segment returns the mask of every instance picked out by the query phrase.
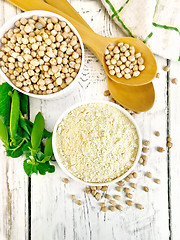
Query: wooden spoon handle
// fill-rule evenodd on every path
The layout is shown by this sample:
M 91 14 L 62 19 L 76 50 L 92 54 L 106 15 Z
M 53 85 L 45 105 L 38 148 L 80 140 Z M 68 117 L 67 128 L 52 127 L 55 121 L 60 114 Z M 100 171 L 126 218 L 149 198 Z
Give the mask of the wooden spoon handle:
M 100 60 L 101 61 L 103 61 L 105 47 L 109 44 L 109 39 L 98 34 L 93 31 L 92 29 L 80 15 L 72 6 L 67 0 L 45 0 L 45 2 L 46 2 L 60 11 L 66 14 L 72 19 L 78 21 L 81 25 L 80 29 L 76 24 L 75 21 L 73 24 L 69 18 L 69 20 L 77 29 L 81 36 L 84 43 Z M 83 34 L 80 33 L 83 31 Z M 85 36 L 84 34 L 85 32 Z
M 72 18 L 74 18 L 83 25 L 92 30 L 93 31 L 92 29 L 80 15 L 72 6 L 67 0 L 45 0 L 45 2 L 58 9 L 68 15 Z

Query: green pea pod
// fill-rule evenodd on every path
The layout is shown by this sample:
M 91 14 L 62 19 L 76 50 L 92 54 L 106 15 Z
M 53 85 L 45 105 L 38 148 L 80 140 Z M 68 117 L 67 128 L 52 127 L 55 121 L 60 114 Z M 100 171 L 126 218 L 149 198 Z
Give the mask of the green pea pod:
M 11 110 L 10 115 L 10 135 L 12 139 L 14 139 L 17 132 L 18 125 L 20 112 L 20 101 L 18 92 L 15 89 L 12 96 Z
M 50 132 L 45 129 L 44 130 L 42 138 L 48 138 L 52 136 L 52 132 Z M 25 118 L 25 120 L 27 124 L 29 131 L 32 132 L 33 124 L 32 122 Z
M 28 109 L 28 105 L 29 101 L 28 96 L 21 93 L 19 93 L 20 99 L 20 108 L 23 115 L 26 114 L 27 114 Z
M 35 119 L 31 135 L 31 144 L 33 149 L 37 149 L 40 145 L 44 129 L 44 119 L 41 113 L 40 112 L 36 115 Z
M 0 118 L 0 138 L 4 144 L 8 144 L 8 130 L 6 126 L 2 121 Z
M 47 139 L 44 151 L 44 155 L 47 156 L 52 156 L 53 155 L 52 142 L 52 136 Z
M 52 132 L 50 132 L 45 129 L 44 128 L 43 137 L 44 138 L 48 138 L 52 136 Z

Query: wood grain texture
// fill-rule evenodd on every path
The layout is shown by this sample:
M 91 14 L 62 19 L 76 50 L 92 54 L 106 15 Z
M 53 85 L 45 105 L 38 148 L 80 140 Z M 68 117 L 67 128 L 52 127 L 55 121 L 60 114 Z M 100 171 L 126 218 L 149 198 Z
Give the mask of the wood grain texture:
M 151 144 L 148 163 L 145 167 L 138 165 L 137 168 L 138 178 L 134 180 L 138 185 L 137 191 L 131 190 L 134 194 L 134 202 L 143 204 L 145 209 L 141 211 L 135 208 L 135 206 L 129 207 L 124 203 L 126 199 L 124 193 L 121 194 L 123 199 L 121 202 L 124 208 L 122 212 L 112 212 L 102 213 L 97 201 L 91 196 L 84 194 L 83 190 L 84 186 L 76 183 L 70 179 L 70 184 L 64 184 L 61 179 L 66 176 L 56 164 L 56 173 L 43 176 L 39 176 L 33 175 L 28 189 L 28 180 L 23 171 L 22 163 L 23 159 L 11 159 L 6 157 L 1 142 L 0 149 L 0 226 L 0 240 L 22 239 L 31 240 L 37 239 L 40 240 L 97 240 L 101 239 L 108 240 L 166 240 L 168 239 L 179 240 L 180 230 L 179 217 L 180 213 L 179 162 L 180 156 L 178 146 L 180 139 L 180 126 L 179 128 L 180 115 L 179 102 L 180 90 L 179 86 L 175 86 L 170 82 L 171 78 L 180 76 L 179 63 L 171 62 L 171 70 L 169 74 L 163 71 L 162 67 L 166 65 L 167 61 L 156 56 L 160 78 L 154 80 L 156 95 L 156 100 L 153 109 L 145 113 L 140 114 L 135 117 L 140 128 L 144 139 L 150 140 Z M 102 100 L 108 100 L 108 97 L 104 97 L 103 93 L 107 88 L 106 77 L 102 66 L 93 54 L 89 50 L 85 48 L 85 64 L 82 76 L 75 89 L 65 98 L 46 101 L 34 99 L 30 99 L 30 117 L 32 121 L 39 110 L 42 112 L 45 118 L 47 129 L 52 130 L 55 123 L 61 113 L 73 104 L 87 100 L 101 99 Z M 70 0 L 71 3 L 93 29 L 101 35 L 114 37 L 123 35 L 116 25 L 112 21 L 99 1 L 93 0 Z M 11 5 L 0 0 L 0 26 L 19 11 Z M 144 176 L 146 171 L 151 171 L 154 178 L 160 178 L 162 182 L 160 186 Z M 172 137 L 174 145 L 171 150 L 166 150 L 166 138 L 169 134 Z M 82 206 L 78 206 L 70 200 L 69 194 L 75 194 L 77 199 L 82 199 Z M 165 147 L 166 151 L 160 154 L 156 151 L 157 146 Z M 115 184 L 108 189 L 108 193 L 115 194 Z M 142 190 L 143 186 L 148 186 L 151 190 L 147 193 Z M 161 136 L 157 137 L 153 134 L 156 130 L 160 131 Z M 28 204 L 30 204 L 29 213 L 28 210 Z M 30 222 L 27 221 L 30 215 Z
M 82 191 L 83 186 L 78 185 L 71 181 L 67 186 L 62 181 L 64 174 L 57 166 L 56 173 L 45 177 L 37 176 L 32 176 L 31 194 L 32 192 L 31 213 L 32 221 L 31 228 L 32 240 L 38 236 L 42 239 L 106 239 L 124 239 L 154 239 L 161 239 L 165 240 L 169 238 L 168 204 L 167 171 L 168 166 L 167 161 L 167 151 L 161 154 L 156 152 L 156 146 L 163 144 L 167 133 L 167 95 L 166 74 L 161 70 L 166 61 L 159 58 L 157 58 L 158 63 L 161 74 L 161 78 L 155 81 L 156 92 L 158 92 L 155 105 L 151 111 L 137 116 L 137 121 L 143 134 L 143 137 L 151 140 L 151 146 L 150 158 L 147 167 L 138 166 L 138 170 L 139 178 L 137 179 L 138 187 L 136 192 L 134 201 L 144 204 L 146 210 L 140 211 L 133 207 L 128 207 L 124 204 L 125 196 L 123 201 L 124 211 L 115 213 L 109 212 L 105 214 L 101 212 L 97 202 L 90 195 L 85 195 Z M 60 100 L 46 101 L 38 101 L 31 98 L 31 115 L 33 119 L 37 111 L 41 110 L 45 117 L 47 128 L 51 130 L 59 115 L 66 109 L 75 103 L 86 100 L 95 99 L 109 99 L 103 96 L 103 92 L 107 89 L 106 78 L 103 68 L 94 55 L 86 49 L 85 52 L 85 64 L 83 73 L 78 87 L 70 96 Z M 97 32 L 106 36 L 122 36 L 122 34 L 116 26 L 109 18 L 99 1 L 79 1 L 75 0 L 70 2 L 80 13 L 92 28 Z M 161 188 L 144 176 L 146 170 L 152 170 L 153 176 L 161 178 L 162 183 Z M 82 199 L 83 204 L 80 208 L 69 199 L 70 194 L 76 194 L 77 198 Z M 145 193 L 142 189 L 143 185 L 148 185 L 151 189 L 149 193 Z M 156 138 L 153 133 L 156 129 L 161 132 L 161 138 Z M 115 193 L 114 185 L 108 192 Z M 37 215 L 37 210 L 41 213 Z
M 5 149 L 2 145 L 2 142 L 0 142 L 0 239 L 2 240 L 17 239 L 22 240 L 27 239 L 28 225 L 28 214 L 27 210 L 28 202 L 27 196 L 28 192 L 28 179 L 23 169 L 23 158 L 13 159 L 6 157 Z M 21 11 L 18 10 L 10 4 L 4 1 L 0 0 L 0 26 L 2 26 L 4 22 L 8 20 L 15 15 Z M 0 85 L 3 81 L 0 78 Z
M 178 85 L 176 85 L 172 84 L 171 79 L 176 78 L 180 81 L 180 64 L 179 62 L 172 62 L 171 60 L 170 66 L 169 81 L 168 83 L 169 87 L 168 98 L 167 98 L 169 103 L 168 116 L 169 114 L 168 121 L 169 129 L 168 134 L 172 139 L 173 144 L 173 148 L 169 150 L 169 197 L 170 201 L 169 203 L 170 221 L 171 227 L 170 227 L 172 238 L 176 240 L 180 238 L 180 226 L 179 222 L 180 210 L 180 187 L 179 189 L 180 175 L 179 173 L 180 169 L 180 153 L 179 149 L 180 137 L 180 106 L 179 108 L 180 100 L 180 83 L 179 81 Z

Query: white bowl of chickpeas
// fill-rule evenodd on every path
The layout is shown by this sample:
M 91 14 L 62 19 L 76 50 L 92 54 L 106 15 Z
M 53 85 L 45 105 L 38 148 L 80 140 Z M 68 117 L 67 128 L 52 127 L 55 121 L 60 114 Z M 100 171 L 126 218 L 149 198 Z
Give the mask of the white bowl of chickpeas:
M 17 15 L 12 18 L 3 25 L 0 30 L 0 74 L 6 82 L 8 82 L 12 87 L 29 96 L 42 99 L 48 99 L 68 95 L 75 87 L 80 77 L 82 71 L 84 59 L 84 47 L 80 36 L 76 29 L 69 21 L 57 14 L 47 11 L 36 10 L 34 11 L 28 11 Z

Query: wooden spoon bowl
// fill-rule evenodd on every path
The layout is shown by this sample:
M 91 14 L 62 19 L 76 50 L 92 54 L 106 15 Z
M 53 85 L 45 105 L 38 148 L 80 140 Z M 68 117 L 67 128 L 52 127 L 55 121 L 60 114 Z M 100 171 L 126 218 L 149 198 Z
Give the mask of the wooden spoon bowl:
M 155 93 L 154 88 L 152 83 L 149 83 L 145 85 L 139 86 L 129 86 L 114 82 L 110 79 L 108 77 L 108 88 L 112 96 L 119 104 L 128 109 L 138 112 L 143 112 L 147 111 L 152 108 L 155 98 Z

